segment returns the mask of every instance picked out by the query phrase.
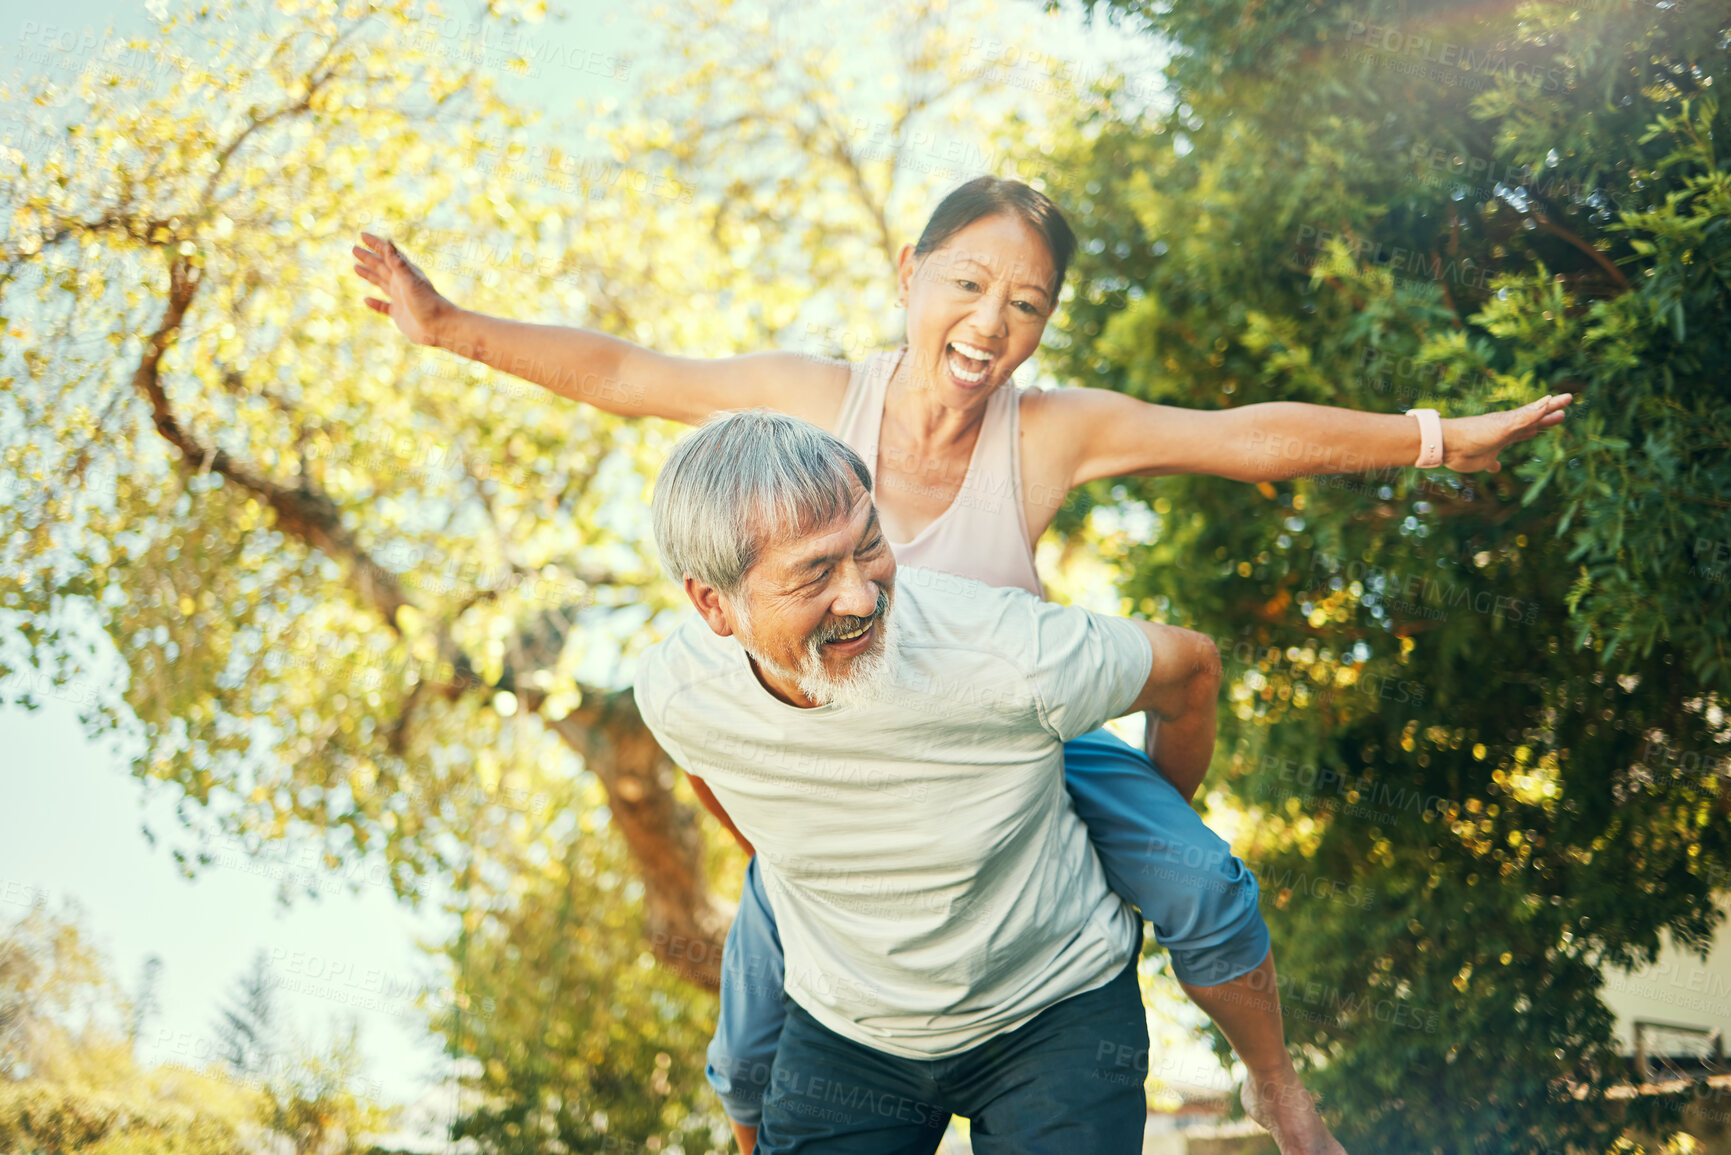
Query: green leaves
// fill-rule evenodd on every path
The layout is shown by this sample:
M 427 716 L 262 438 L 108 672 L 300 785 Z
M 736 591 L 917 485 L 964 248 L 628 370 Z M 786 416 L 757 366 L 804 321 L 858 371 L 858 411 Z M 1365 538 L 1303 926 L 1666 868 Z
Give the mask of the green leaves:
M 1212 634 L 1229 654 L 1221 756 L 1213 774 L 1262 883 L 1284 976 L 1333 994 L 1329 1013 L 1288 1013 L 1288 1039 L 1326 1060 L 1313 1084 L 1336 1105 L 1347 1148 L 1535 1151 L 1573 1144 L 1603 1150 L 1619 1129 L 1602 1093 L 1616 1064 L 1600 959 L 1636 960 L 1653 941 L 1718 920 L 1712 887 L 1672 866 L 1687 859 L 1731 868 L 1731 833 L 1691 818 L 1705 804 L 1724 814 L 1723 783 L 1662 752 L 1724 750 L 1725 725 L 1680 703 L 1725 710 L 1731 601 L 1711 557 L 1731 558 L 1731 326 L 1724 168 L 1708 146 L 1729 127 L 1704 101 L 1724 80 L 1722 33 L 1711 16 L 1643 5 L 1527 6 L 1502 15 L 1441 4 L 1360 4 L 1341 10 L 1234 4 L 1173 7 L 1158 23 L 1176 42 L 1174 102 L 1195 114 L 1187 156 L 1154 151 L 1133 176 L 1115 171 L 1149 130 L 1112 124 L 1054 158 L 1061 203 L 1089 199 L 1082 233 L 1111 243 L 1080 258 L 1066 325 L 1075 340 L 1050 354 L 1067 378 L 1197 408 L 1302 398 L 1387 413 L 1434 401 L 1453 416 L 1574 392 L 1564 424 L 1505 455 L 1503 473 L 1432 481 L 1407 470 L 1293 481 L 1271 496 L 1203 477 L 1126 483 L 1127 497 L 1171 510 L 1158 541 L 1128 547 L 1123 595 Z M 1091 281 L 1140 285 L 1146 303 L 1129 326 L 1085 291 Z M 1374 891 L 1386 904 L 1367 912 L 1282 882 L 1303 877 Z M 1359 996 L 1391 1012 L 1380 1020 L 1343 1012 Z

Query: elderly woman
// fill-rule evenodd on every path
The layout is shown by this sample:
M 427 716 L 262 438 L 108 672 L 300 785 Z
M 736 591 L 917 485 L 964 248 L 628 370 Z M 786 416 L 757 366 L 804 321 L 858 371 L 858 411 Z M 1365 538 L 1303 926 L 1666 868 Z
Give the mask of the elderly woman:
M 596 331 L 492 318 L 455 307 L 389 242 L 364 233 L 355 271 L 390 297 L 365 301 L 417 343 L 445 348 L 613 413 L 699 423 L 718 411 L 762 406 L 805 418 L 854 447 L 872 474 L 884 533 L 899 562 L 1043 594 L 1033 550 L 1071 489 L 1098 478 L 1195 472 L 1257 482 L 1309 474 L 1441 464 L 1460 471 L 1497 469 L 1500 451 L 1562 421 L 1567 394 L 1517 409 L 1440 422 L 1433 410 L 1397 416 L 1283 401 L 1204 412 L 1147 403 L 1108 390 L 1016 388 L 1011 376 L 1034 352 L 1056 305 L 1076 239 L 1051 200 L 1023 183 L 981 176 L 944 197 L 917 241 L 898 254 L 899 297 L 908 312 L 905 344 L 852 364 L 775 351 L 711 360 L 669 356 Z M 1207 767 L 1177 774 L 1150 718 L 1147 745 L 1159 766 L 1103 730 L 1066 744 L 1065 781 L 1114 889 L 1148 915 L 1188 896 L 1193 917 L 1168 927 L 1149 915 L 1190 995 L 1250 972 L 1266 955 L 1266 931 L 1254 934 L 1254 884 L 1224 864 L 1193 872 L 1171 854 L 1191 838 L 1184 815 Z M 742 1135 L 749 1135 L 780 1025 L 778 942 L 754 864 L 728 946 L 757 972 L 725 981 L 710 1074 Z M 1254 1113 L 1291 1152 L 1319 1130 L 1307 1100 L 1275 1090 Z M 1264 1040 L 1239 1046 L 1285 1059 L 1277 1013 Z M 692 779 L 701 798 L 733 829 L 700 780 Z M 1203 900 L 1225 886 L 1237 905 Z

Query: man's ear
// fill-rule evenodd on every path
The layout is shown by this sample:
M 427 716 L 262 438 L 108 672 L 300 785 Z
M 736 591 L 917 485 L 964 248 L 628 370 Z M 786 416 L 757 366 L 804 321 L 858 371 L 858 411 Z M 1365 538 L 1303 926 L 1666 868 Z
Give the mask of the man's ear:
M 732 636 L 734 631 L 722 604 L 722 595 L 718 589 L 687 575 L 684 579 L 685 592 L 696 609 L 717 636 Z

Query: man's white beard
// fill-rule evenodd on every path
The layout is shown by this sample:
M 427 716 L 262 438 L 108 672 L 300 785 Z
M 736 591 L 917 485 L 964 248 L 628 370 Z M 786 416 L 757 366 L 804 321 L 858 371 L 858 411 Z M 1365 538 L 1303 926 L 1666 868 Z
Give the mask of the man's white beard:
M 899 636 L 892 622 L 893 614 L 886 612 L 876 619 L 873 626 L 877 635 L 870 650 L 853 658 L 844 677 L 833 676 L 825 667 L 821 655 L 821 643 L 809 638 L 798 669 L 791 669 L 761 654 L 749 634 L 749 621 L 741 611 L 738 631 L 742 645 L 759 666 L 781 680 L 795 683 L 803 694 L 817 705 L 862 703 L 877 700 L 888 686 L 890 673 L 899 655 Z

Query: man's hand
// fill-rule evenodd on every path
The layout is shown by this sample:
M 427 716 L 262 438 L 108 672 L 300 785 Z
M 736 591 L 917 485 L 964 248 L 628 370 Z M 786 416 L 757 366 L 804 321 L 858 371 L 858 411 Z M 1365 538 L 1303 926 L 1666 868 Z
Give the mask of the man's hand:
M 419 345 L 436 345 L 449 317 L 456 311 L 454 305 L 440 294 L 421 270 L 401 254 L 393 242 L 362 232 L 365 247 L 353 246 L 352 251 L 357 261 L 355 272 L 388 295 L 389 301 L 368 297 L 364 303 L 374 311 L 390 317 L 409 340 Z
M 1442 422 L 1443 434 L 1444 466 L 1461 473 L 1485 471 L 1500 472 L 1499 454 L 1510 445 L 1533 438 L 1538 434 L 1559 424 L 1564 420 L 1564 411 L 1574 398 L 1572 393 L 1545 396 L 1536 402 L 1511 410 L 1487 413 L 1472 417 L 1447 419 Z

